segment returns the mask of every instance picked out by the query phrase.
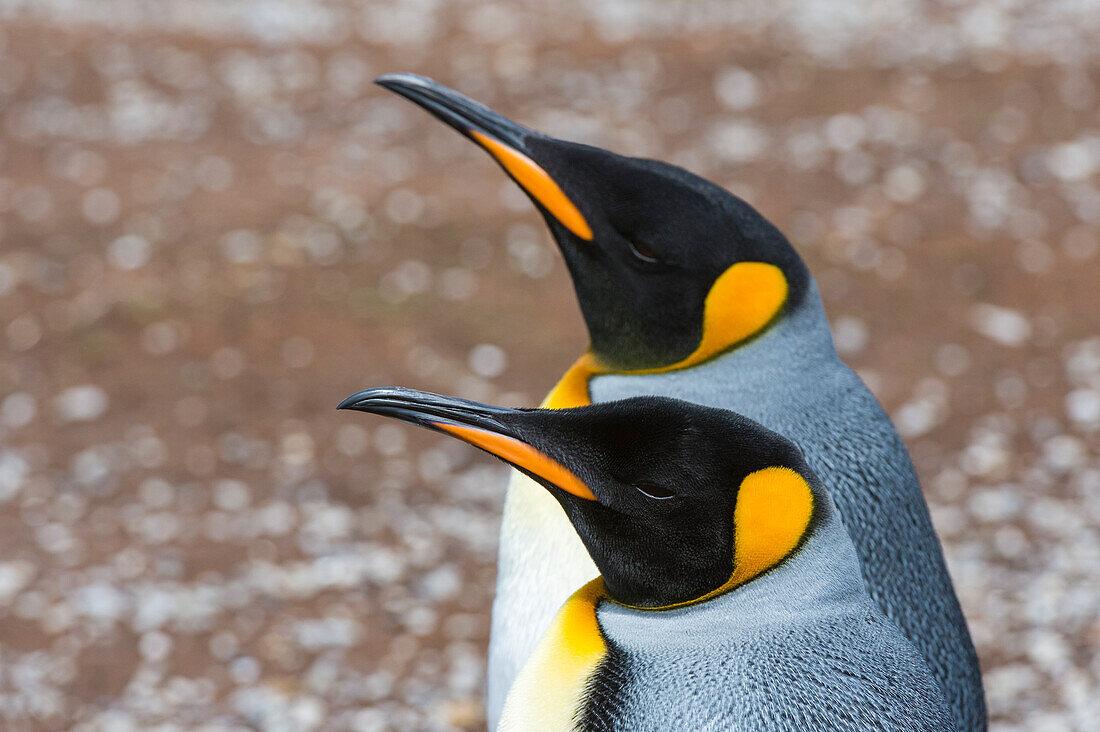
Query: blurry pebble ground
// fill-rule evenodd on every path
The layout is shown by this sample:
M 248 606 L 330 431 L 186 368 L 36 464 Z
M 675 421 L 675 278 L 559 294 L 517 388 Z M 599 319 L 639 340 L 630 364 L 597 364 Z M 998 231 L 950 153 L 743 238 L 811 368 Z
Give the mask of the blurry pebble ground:
M 504 470 L 455 443 L 332 407 L 346 394 L 369 385 L 402 384 L 514 405 L 534 405 L 586 343 L 564 267 L 530 204 L 481 153 L 416 108 L 369 85 L 374 74 L 404 69 L 428 73 L 544 131 L 626 152 L 671 160 L 721 182 L 752 202 L 791 236 L 819 278 L 840 348 L 891 412 L 912 450 L 981 656 L 995 730 L 1094 730 L 1100 715 L 1100 348 L 1097 286 L 1100 281 L 1100 8 L 1089 2 L 640 2 L 461 2 L 0 0 L 0 725 L 6 730 L 478 730 Z

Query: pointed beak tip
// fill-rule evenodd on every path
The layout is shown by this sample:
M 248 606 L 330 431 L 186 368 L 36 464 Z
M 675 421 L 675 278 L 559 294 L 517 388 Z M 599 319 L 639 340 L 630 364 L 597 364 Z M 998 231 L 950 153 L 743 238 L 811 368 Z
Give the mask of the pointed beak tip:
M 359 402 L 358 394 L 354 394 L 342 400 L 336 407 L 337 410 L 344 410 L 353 409 Z
M 426 76 L 403 72 L 383 74 L 374 79 L 374 83 L 402 97 L 419 106 L 466 137 L 471 137 L 474 131 L 480 132 L 526 154 L 525 140 L 538 134 L 490 109 L 484 105 Z
M 398 87 L 419 86 L 423 87 L 428 86 L 432 83 L 430 79 L 419 75 L 405 72 L 389 73 L 378 76 L 372 82 L 389 90 Z
M 363 404 L 372 398 L 380 395 L 386 389 L 378 387 L 372 387 L 354 393 L 342 400 L 336 408 L 339 410 L 356 410 Z

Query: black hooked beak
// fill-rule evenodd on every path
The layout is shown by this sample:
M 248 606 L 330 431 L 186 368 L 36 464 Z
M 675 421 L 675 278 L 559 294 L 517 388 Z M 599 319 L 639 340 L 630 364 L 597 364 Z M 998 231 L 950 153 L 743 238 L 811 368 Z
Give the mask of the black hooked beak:
M 494 158 L 508 174 L 544 212 L 582 240 L 592 241 L 594 234 L 587 220 L 576 204 L 562 189 L 559 184 L 533 156 L 527 141 L 533 138 L 550 139 L 512 121 L 481 104 L 425 77 L 411 74 L 389 74 L 377 78 L 375 82 L 415 103 L 480 146 Z
M 486 106 L 424 76 L 406 73 L 385 74 L 375 79 L 375 83 L 409 100 L 428 111 L 440 120 L 475 142 L 480 142 L 470 134 L 472 130 L 494 138 L 525 154 L 529 154 L 525 144 L 526 137 L 539 135 L 493 111 Z
M 469 400 L 400 387 L 376 387 L 357 392 L 346 398 L 338 405 L 337 409 L 361 411 L 389 417 L 430 429 L 437 429 L 441 423 L 455 423 L 492 431 L 507 432 L 506 428 L 497 420 L 500 415 L 520 413 L 520 410 L 488 405 Z
M 507 417 L 523 414 L 520 410 L 488 405 L 468 400 L 399 387 L 383 387 L 363 390 L 346 398 L 336 407 L 382 415 L 444 433 L 475 446 L 564 491 L 588 500 L 596 500 L 592 490 L 571 471 L 518 435 L 507 423 Z

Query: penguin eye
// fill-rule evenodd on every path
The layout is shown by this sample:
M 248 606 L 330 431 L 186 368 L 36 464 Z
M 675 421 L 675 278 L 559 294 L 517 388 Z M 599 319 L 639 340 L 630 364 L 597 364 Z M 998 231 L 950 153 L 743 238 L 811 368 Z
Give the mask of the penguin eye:
M 639 483 L 634 486 L 637 490 L 651 499 L 664 500 L 671 498 L 675 495 L 672 491 L 662 486 L 650 483 Z
M 629 244 L 632 252 L 636 257 L 648 263 L 656 263 L 660 261 L 660 257 L 657 251 L 649 245 L 641 241 L 634 239 L 628 239 Z

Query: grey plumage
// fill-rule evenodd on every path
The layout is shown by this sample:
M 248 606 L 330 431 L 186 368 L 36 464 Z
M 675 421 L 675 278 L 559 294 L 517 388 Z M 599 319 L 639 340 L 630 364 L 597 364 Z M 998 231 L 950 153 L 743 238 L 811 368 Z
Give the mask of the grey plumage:
M 736 411 L 791 439 L 801 448 L 809 464 L 829 490 L 854 543 L 868 591 L 874 601 L 900 628 L 930 665 L 962 730 L 981 730 L 986 728 L 985 706 L 976 656 L 908 453 L 885 413 L 859 379 L 836 355 L 816 286 L 812 284 L 801 305 L 756 339 L 713 360 L 690 369 L 642 376 L 600 375 L 590 383 L 592 401 L 610 401 L 643 394 L 657 394 Z
M 839 732 L 873 730 L 944 732 L 954 727 L 942 694 L 920 655 L 869 598 L 860 580 L 855 551 L 826 495 L 818 491 L 816 524 L 801 548 L 771 571 L 730 592 L 708 601 L 671 611 L 638 611 L 605 601 L 598 606 L 597 618 L 611 649 L 594 682 L 592 701 L 579 727 L 594 732 L 662 730 L 738 730 L 743 732 L 833 730 Z
M 528 187 L 490 145 L 487 149 L 538 204 L 569 266 L 595 354 L 602 363 L 625 369 L 666 367 L 688 357 L 706 323 L 709 299 L 732 265 L 757 263 L 781 269 L 794 308 L 748 343 L 702 365 L 658 375 L 598 375 L 589 382 L 593 402 L 638 395 L 668 395 L 740 412 L 797 441 L 832 492 L 855 544 L 872 599 L 897 623 L 929 662 L 963 730 L 985 729 L 985 710 L 976 658 L 911 464 L 899 437 L 875 400 L 835 353 L 816 287 L 799 257 L 780 232 L 743 200 L 688 172 L 657 161 L 626 157 L 536 133 L 427 78 L 390 74 L 377 80 L 485 147 L 484 134 L 528 159 L 565 195 L 565 210 Z M 488 715 L 491 725 L 498 716 L 507 690 L 562 601 L 596 572 L 560 513 L 536 487 L 515 478 L 505 508 L 490 650 Z M 724 291 L 722 307 L 737 309 L 743 291 Z M 750 313 L 754 293 L 777 290 L 750 285 L 744 293 Z

